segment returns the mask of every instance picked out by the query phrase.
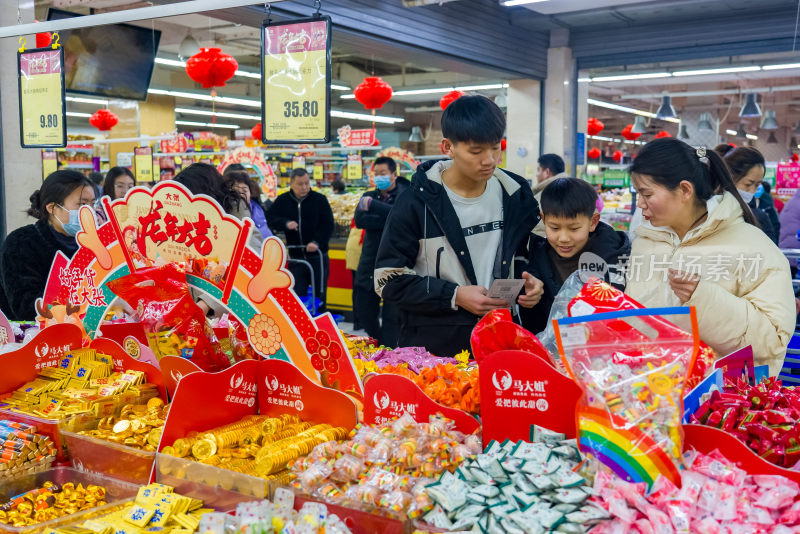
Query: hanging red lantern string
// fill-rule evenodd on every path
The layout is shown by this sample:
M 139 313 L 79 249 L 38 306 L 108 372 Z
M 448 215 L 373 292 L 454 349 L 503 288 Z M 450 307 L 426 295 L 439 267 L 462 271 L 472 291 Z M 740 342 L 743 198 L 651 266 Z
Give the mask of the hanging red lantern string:
M 622 137 L 629 141 L 634 141 L 639 138 L 643 134 L 637 133 L 632 132 L 633 124 L 628 124 L 621 132 Z
M 799 160 L 800 162 L 800 157 L 797 153 L 793 153 L 791 156 L 791 161 L 795 163 L 797 163 Z
M 391 99 L 393 92 L 392 87 L 379 77 L 367 77 L 354 90 L 355 99 L 360 103 L 368 110 L 374 110 L 379 109 Z
M 615 150 L 612 155 L 612 159 L 617 163 L 621 162 L 623 158 L 623 153 L 619 150 Z
M 595 148 L 590 149 L 587 153 L 588 158 L 591 159 L 598 159 L 601 157 L 601 153 L 600 149 L 599 149 L 595 147 Z
M 259 121 L 251 130 L 251 134 L 253 138 L 260 142 L 261 142 L 262 138 L 262 125 Z
M 443 111 L 448 107 L 450 103 L 465 95 L 465 93 L 461 91 L 457 90 L 453 90 L 442 97 L 439 102 L 440 107 Z
M 51 33 L 47 32 L 37 33 L 35 37 L 36 41 L 36 48 L 43 48 L 50 47 L 52 41 L 52 37 Z
M 112 112 L 104 108 L 95 112 L 89 119 L 90 124 L 102 132 L 109 132 L 119 121 L 118 117 Z
M 657 132 L 657 134 L 653 137 L 656 139 L 664 138 L 668 138 L 672 137 L 670 133 L 664 130 Z
M 590 118 L 587 122 L 587 133 L 592 136 L 596 135 L 601 132 L 604 128 L 604 123 L 595 118 Z
M 188 76 L 196 82 L 201 84 L 204 89 L 211 89 L 212 103 L 212 113 L 215 109 L 216 87 L 224 87 L 226 82 L 234 76 L 238 68 L 238 62 L 230 55 L 222 52 L 220 48 L 201 48 L 200 52 L 190 57 L 186 63 L 186 71 Z M 215 113 L 212 117 L 212 123 L 217 122 Z

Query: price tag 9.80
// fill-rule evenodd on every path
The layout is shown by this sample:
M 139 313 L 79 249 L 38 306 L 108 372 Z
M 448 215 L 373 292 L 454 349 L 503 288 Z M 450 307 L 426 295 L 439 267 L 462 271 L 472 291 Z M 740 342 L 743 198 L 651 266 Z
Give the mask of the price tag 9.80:
M 19 98 L 21 147 L 25 148 L 40 147 L 66 147 L 64 60 L 63 48 L 57 49 L 35 49 L 18 53 Z

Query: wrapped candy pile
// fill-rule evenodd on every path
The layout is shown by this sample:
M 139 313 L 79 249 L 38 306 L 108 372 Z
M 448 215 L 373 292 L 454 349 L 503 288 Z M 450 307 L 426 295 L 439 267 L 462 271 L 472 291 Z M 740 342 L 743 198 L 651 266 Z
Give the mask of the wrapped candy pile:
M 427 497 L 422 496 L 425 486 L 432 483 L 446 470 L 455 470 L 463 460 L 481 452 L 480 436 L 466 435 L 453 429 L 453 422 L 440 416 L 431 416 L 429 423 L 417 423 L 407 413 L 399 418 L 380 426 L 363 425 L 356 428 L 350 440 L 342 443 L 328 442 L 318 445 L 306 458 L 296 461 L 292 467 L 296 477 L 293 485 L 303 492 L 330 502 L 372 510 L 377 509 L 400 516 L 406 510 L 417 516 L 432 505 Z
M 800 486 L 785 477 L 772 475 L 749 475 L 715 451 L 708 455 L 690 453 L 686 455 L 688 469 L 682 472 L 682 485 L 680 489 L 664 477 L 658 478 L 650 495 L 645 495 L 646 485 L 625 482 L 618 478 L 602 472 L 595 478 L 593 502 L 601 506 L 611 514 L 613 520 L 598 524 L 591 532 L 595 534 L 659 534 L 663 533 L 742 534 L 764 533 L 787 534 L 800 531 Z
M 723 393 L 715 391 L 707 401 L 699 407 L 691 417 L 690 422 L 716 427 L 734 435 L 761 457 L 781 467 L 790 468 L 794 467 L 800 459 L 800 392 L 794 388 L 782 386 L 780 381 L 775 378 L 770 378 L 754 386 L 749 385 L 745 380 L 741 380 Z
M 404 367 L 415 373 L 419 373 L 424 369 L 433 367 L 436 365 L 449 363 L 455 365 L 458 361 L 454 358 L 447 358 L 435 356 L 421 347 L 405 347 L 393 349 L 385 348 L 376 349 L 366 346 L 356 347 L 358 351 L 351 350 L 356 361 L 362 360 L 363 364 L 358 366 L 368 372 L 379 372 L 384 368 L 388 366 L 392 368 Z
M 608 512 L 587 501 L 593 492 L 583 477 L 574 471 L 580 460 L 575 440 L 566 440 L 564 436 L 534 426 L 534 443 L 508 441 L 502 444 L 492 441 L 483 453 L 459 466 L 454 473 L 445 472 L 438 482 L 425 488 L 423 496 L 431 499 L 436 505 L 422 517 L 424 522 L 438 529 L 457 531 L 517 533 L 521 534 L 551 532 L 583 533 L 591 528 L 591 524 L 608 517 Z
M 476 414 L 480 413 L 480 388 L 478 366 L 461 368 L 451 363 L 439 364 L 434 367 L 422 369 L 418 374 L 405 367 L 386 366 L 381 371 L 403 376 L 408 378 L 422 389 L 428 397 L 441 405 L 466 411 L 466 412 Z

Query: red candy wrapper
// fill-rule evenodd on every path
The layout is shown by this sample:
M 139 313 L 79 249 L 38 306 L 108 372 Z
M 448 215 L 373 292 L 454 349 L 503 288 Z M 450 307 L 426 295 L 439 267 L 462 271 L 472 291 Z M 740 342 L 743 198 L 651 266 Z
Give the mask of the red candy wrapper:
M 471 345 L 473 357 L 479 363 L 483 357 L 501 350 L 519 350 L 531 353 L 543 359 L 553 366 L 553 361 L 549 353 L 538 339 L 532 334 L 513 321 L 509 310 L 503 309 L 490 312 L 476 325 L 471 335 Z

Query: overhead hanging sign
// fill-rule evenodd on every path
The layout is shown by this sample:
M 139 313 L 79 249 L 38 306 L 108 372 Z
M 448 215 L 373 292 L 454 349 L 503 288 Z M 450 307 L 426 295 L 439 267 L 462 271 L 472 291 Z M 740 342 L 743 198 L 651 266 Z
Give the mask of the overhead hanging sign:
M 50 174 L 58 170 L 58 166 L 57 153 L 52 151 L 44 150 L 42 152 L 42 168 L 43 180 L 47 178 Z
M 64 67 L 64 53 L 63 48 L 52 49 L 46 48 L 27 50 L 22 47 L 17 55 L 19 90 L 20 140 L 22 148 L 49 147 L 65 147 L 67 142 Z
M 360 180 L 363 176 L 363 165 L 362 158 L 360 154 L 348 154 L 347 157 L 347 168 L 346 166 L 348 180 Z
M 134 170 L 135 180 L 137 184 L 145 183 L 149 183 L 154 181 L 152 148 L 148 146 L 144 147 L 134 147 Z
M 326 15 L 312 18 L 275 23 L 269 22 L 262 26 L 262 141 L 266 144 L 293 143 L 327 143 L 330 139 L 331 20 Z

